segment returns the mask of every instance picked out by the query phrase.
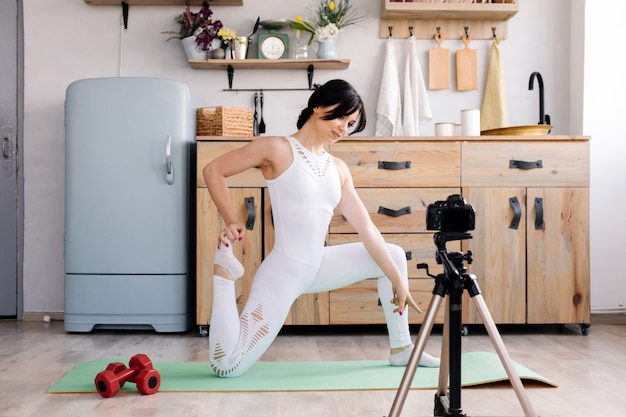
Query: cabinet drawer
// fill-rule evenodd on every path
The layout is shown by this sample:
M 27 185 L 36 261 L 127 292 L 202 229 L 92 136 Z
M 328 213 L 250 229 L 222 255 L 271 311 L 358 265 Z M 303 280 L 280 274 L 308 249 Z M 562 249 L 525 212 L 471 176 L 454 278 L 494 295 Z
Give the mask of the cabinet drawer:
M 443 269 L 442 265 L 438 265 L 435 258 L 436 248 L 432 233 L 417 233 L 413 234 L 383 234 L 385 241 L 402 247 L 407 255 L 408 271 L 408 277 L 413 279 L 424 278 L 429 278 L 424 269 L 417 269 L 417 264 L 423 263 L 427 263 L 431 274 L 435 275 L 443 273 Z M 330 245 L 336 245 L 360 241 L 358 234 L 330 234 L 329 239 Z M 452 251 L 460 251 L 460 241 L 453 241 L 447 243 L 447 250 Z
M 458 187 L 460 175 L 460 144 L 456 142 L 350 142 L 346 141 L 332 145 L 330 149 L 332 154 L 346 162 L 352 174 L 356 187 Z
M 385 188 L 359 188 L 357 191 L 372 219 L 382 233 L 413 233 L 426 231 L 426 211 L 429 204 L 439 200 L 445 200 L 451 194 L 460 192 L 459 188 L 407 188 L 403 189 Z M 330 222 L 330 233 L 354 233 L 356 232 L 337 208 Z
M 330 324 L 381 324 L 385 323 L 384 313 L 378 299 L 377 283 L 376 279 L 370 279 L 330 292 Z M 434 279 L 409 279 L 409 284 L 411 295 L 418 305 L 425 313 L 430 303 L 434 286 Z M 410 309 L 409 318 L 409 323 L 421 323 L 426 315 Z M 442 304 L 435 318 L 435 323 L 443 323 L 445 310 Z M 380 300 L 380 302 L 390 302 L 390 300 Z
M 566 142 L 538 142 L 466 142 L 462 144 L 462 186 L 589 186 L 589 142 L 578 141 Z
M 248 142 L 229 142 L 222 141 L 218 142 L 197 142 L 197 171 L 196 175 L 197 183 L 196 187 L 206 187 L 202 171 L 205 166 L 211 161 L 221 155 L 244 146 Z M 265 187 L 266 184 L 260 169 L 249 169 L 228 179 L 228 187 Z

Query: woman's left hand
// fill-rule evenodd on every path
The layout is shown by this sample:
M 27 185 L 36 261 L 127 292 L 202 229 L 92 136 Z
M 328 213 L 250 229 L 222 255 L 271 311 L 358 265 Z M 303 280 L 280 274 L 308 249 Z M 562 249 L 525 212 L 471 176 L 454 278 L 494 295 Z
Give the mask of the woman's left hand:
M 403 286 L 398 289 L 393 288 L 394 297 L 390 302 L 398 307 L 392 311 L 399 313 L 401 315 L 402 315 L 407 306 L 412 307 L 416 311 L 420 313 L 424 313 L 419 307 L 412 297 L 407 287 Z

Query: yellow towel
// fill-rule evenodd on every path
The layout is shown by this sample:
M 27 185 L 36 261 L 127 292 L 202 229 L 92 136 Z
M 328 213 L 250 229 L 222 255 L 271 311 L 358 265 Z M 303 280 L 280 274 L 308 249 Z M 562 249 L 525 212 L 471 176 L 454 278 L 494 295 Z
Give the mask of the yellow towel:
M 508 108 L 507 103 L 503 69 L 502 66 L 498 40 L 494 38 L 491 50 L 491 55 L 489 64 L 481 112 L 481 130 L 486 130 L 510 126 L 509 125 Z

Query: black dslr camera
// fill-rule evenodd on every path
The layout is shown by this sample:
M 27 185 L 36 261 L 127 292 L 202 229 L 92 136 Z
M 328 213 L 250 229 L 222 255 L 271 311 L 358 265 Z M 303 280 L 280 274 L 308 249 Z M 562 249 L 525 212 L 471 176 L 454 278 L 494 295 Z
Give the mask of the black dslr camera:
M 438 201 L 429 205 L 427 209 L 426 226 L 427 230 L 439 230 L 443 232 L 462 233 L 466 232 L 470 230 L 474 230 L 475 224 L 475 210 L 460 194 L 454 194 L 449 196 L 445 201 Z

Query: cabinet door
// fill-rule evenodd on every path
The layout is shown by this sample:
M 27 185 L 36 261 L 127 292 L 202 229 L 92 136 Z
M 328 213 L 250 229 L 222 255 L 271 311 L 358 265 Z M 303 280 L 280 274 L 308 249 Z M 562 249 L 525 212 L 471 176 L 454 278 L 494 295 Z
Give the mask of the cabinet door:
M 197 264 L 196 279 L 197 287 L 196 324 L 201 325 L 210 324 L 212 301 L 213 260 L 217 245 L 218 234 L 223 229 L 223 222 L 206 188 L 197 188 Z M 234 244 L 234 254 L 243 263 L 245 270 L 244 276 L 237 281 L 237 304 L 240 312 L 247 300 L 253 276 L 262 260 L 262 215 L 261 188 L 230 188 L 230 196 L 234 206 L 240 209 L 240 219 L 251 223 L 252 218 L 249 214 L 250 203 L 252 204 L 255 217 L 251 229 L 247 230 L 246 238 L 239 242 Z
M 473 238 L 463 241 L 463 249 L 472 251 L 473 261 L 468 267 L 469 272 L 475 275 L 483 297 L 491 315 L 496 323 L 526 323 L 526 226 L 525 189 L 520 187 L 488 188 L 476 187 L 464 189 L 464 197 L 476 210 L 475 230 L 471 232 Z M 471 299 L 464 310 L 466 313 L 464 321 L 468 323 L 482 323 L 480 316 Z M 521 211 L 518 228 L 511 228 L 511 222 L 517 217 L 510 201 L 511 198 L 515 198 Z
M 527 316 L 528 323 L 589 323 L 590 317 L 589 213 L 589 188 L 582 188 L 529 188 L 527 192 L 528 196 L 528 212 L 527 231 L 528 241 Z

